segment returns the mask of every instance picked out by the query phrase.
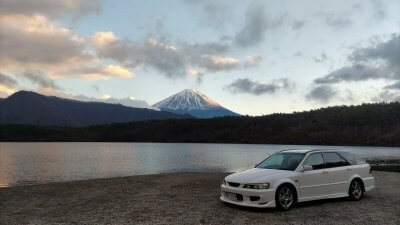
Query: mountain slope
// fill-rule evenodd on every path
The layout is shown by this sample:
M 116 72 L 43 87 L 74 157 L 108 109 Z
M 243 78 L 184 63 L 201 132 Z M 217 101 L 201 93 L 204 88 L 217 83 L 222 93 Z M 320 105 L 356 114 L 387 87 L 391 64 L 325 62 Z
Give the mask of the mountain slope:
M 227 109 L 220 105 L 216 102 L 205 95 L 194 89 L 186 89 L 165 99 L 153 105 L 152 107 L 160 109 L 160 110 L 170 112 L 182 114 L 189 114 L 196 117 L 201 118 L 208 118 L 226 116 L 238 116 L 239 114 L 233 112 Z
M 148 109 L 143 109 L 135 108 L 114 104 L 91 102 L 83 102 L 50 96 L 41 95 L 34 92 L 20 91 L 1 101 L 0 102 L 0 124 L 23 124 L 46 125 L 69 126 L 86 126 L 100 124 L 120 123 L 125 122 L 150 120 L 154 119 L 189 118 L 192 116 L 157 111 Z

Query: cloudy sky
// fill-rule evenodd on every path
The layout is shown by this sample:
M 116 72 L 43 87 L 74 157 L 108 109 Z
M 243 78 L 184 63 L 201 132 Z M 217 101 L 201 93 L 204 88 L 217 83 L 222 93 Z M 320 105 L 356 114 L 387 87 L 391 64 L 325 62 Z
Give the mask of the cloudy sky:
M 151 105 L 183 89 L 194 87 L 229 109 L 242 114 L 259 115 L 277 112 L 293 112 L 334 105 L 347 105 L 367 102 L 400 101 L 400 0 L 338 0 L 334 1 L 296 0 L 289 1 L 191 0 L 148 1 L 74 0 L 0 0 L 0 97 L 5 97 L 19 90 L 33 90 L 44 94 L 84 100 L 109 99 L 112 103 L 119 100 L 142 106 Z

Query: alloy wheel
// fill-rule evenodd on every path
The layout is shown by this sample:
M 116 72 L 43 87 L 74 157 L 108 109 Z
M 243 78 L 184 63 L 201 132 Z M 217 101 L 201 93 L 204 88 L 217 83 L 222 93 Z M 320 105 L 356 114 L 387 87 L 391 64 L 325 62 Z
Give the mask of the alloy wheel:
M 350 193 L 353 198 L 357 200 L 359 200 L 362 196 L 362 187 L 359 181 L 356 180 L 352 181 L 352 182 L 350 186 Z
M 289 187 L 285 186 L 281 188 L 279 192 L 279 202 L 283 209 L 288 209 L 293 205 L 294 201 L 294 195 L 292 191 Z

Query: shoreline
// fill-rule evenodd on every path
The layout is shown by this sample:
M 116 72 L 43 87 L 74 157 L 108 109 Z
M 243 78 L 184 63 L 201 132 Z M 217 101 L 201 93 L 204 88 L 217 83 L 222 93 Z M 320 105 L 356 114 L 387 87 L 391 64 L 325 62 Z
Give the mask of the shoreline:
M 377 183 L 376 189 L 366 193 L 363 200 L 356 202 L 344 198 L 301 203 L 295 208 L 288 212 L 281 212 L 274 209 L 257 209 L 238 207 L 223 203 L 219 199 L 220 192 L 219 187 L 222 180 L 228 173 L 180 173 L 145 175 L 52 183 L 27 186 L 20 186 L 0 188 L 0 224 L 69 224 L 73 223 L 86 224 L 132 223 L 137 224 L 248 224 L 249 220 L 253 224 L 390 224 L 400 224 L 400 206 L 398 202 L 400 194 L 400 173 L 390 172 L 372 171 Z
M 59 184 L 73 182 L 81 182 L 95 180 L 109 179 L 120 178 L 127 178 L 132 177 L 147 176 L 158 175 L 179 174 L 183 173 L 198 174 L 206 173 L 213 174 L 230 174 L 235 172 L 172 172 L 170 173 L 146 174 L 133 175 L 125 176 L 106 177 L 100 178 L 94 178 L 79 180 L 52 181 L 41 183 L 35 183 L 19 185 L 1 186 L 0 185 L 0 189 L 4 188 L 23 187 L 40 185 L 55 184 Z M 372 163 L 374 162 L 378 162 L 381 164 L 372 164 L 369 162 L 371 166 L 373 171 L 387 172 L 400 173 L 400 163 L 397 159 L 395 162 L 391 162 L 392 164 L 388 163 L 390 164 L 384 163 L 387 161 L 373 161 Z
M 123 178 L 135 177 L 146 176 L 160 175 L 179 174 L 183 173 L 196 174 L 205 174 L 203 173 L 212 174 L 230 174 L 235 172 L 170 172 L 172 173 L 168 173 L 146 174 L 133 175 L 125 176 L 107 177 L 99 178 L 94 178 L 79 180 L 73 180 L 57 181 L 53 181 L 42 183 L 36 183 L 20 185 L 0 186 L 0 189 L 5 188 L 24 187 L 40 185 L 57 184 L 67 183 L 74 182 L 80 182 L 96 180 L 108 179 Z M 386 172 L 400 173 L 400 164 L 396 164 L 398 163 L 397 161 L 395 165 L 381 163 L 383 164 L 375 165 L 371 164 L 372 169 L 373 171 Z
M 369 161 L 369 163 L 371 166 L 372 170 L 378 171 L 395 172 L 400 172 L 400 160 L 396 160 L 395 162 L 386 163 L 381 161 Z
M 93 140 L 52 140 L 54 139 L 46 140 L 48 139 L 40 140 L 33 140 L 27 139 L 29 140 L 0 140 L 0 144 L 3 143 L 146 143 L 169 144 L 223 144 L 246 145 L 288 145 L 293 146 L 315 146 L 338 147 L 357 147 L 374 148 L 378 147 L 387 148 L 400 148 L 400 145 L 374 145 L 352 144 L 354 145 L 348 144 L 337 144 L 339 145 L 331 144 L 318 144 L 296 143 L 275 143 L 253 142 L 233 142 L 235 141 L 227 142 L 217 142 L 219 141 L 211 142 L 195 142 L 187 141 L 189 142 L 163 141 L 125 141 L 117 140 L 119 141 Z

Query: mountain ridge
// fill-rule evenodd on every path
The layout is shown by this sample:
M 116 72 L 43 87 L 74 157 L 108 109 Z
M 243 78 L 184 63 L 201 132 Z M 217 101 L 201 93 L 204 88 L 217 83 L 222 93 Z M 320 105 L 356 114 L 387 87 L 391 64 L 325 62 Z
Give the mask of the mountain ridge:
M 15 93 L 7 98 L 0 101 L 0 124 L 21 124 L 44 125 L 67 126 L 86 126 L 104 124 L 119 123 L 137 121 L 165 119 L 174 119 L 193 118 L 189 115 L 176 114 L 169 112 L 164 112 L 148 109 L 130 107 L 117 104 L 113 104 L 97 102 L 84 102 L 76 100 L 42 95 L 35 92 L 27 91 L 20 91 Z

